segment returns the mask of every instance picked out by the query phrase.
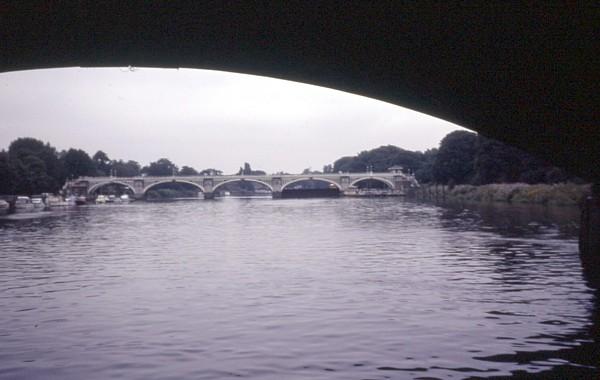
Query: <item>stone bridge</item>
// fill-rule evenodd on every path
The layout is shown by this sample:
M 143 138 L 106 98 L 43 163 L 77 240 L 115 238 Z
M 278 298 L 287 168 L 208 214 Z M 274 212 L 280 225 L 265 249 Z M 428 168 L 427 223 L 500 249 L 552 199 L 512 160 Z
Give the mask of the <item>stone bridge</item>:
M 352 192 L 359 183 L 366 180 L 371 180 L 383 183 L 391 195 L 406 195 L 414 188 L 419 186 L 414 176 L 398 171 L 394 172 L 372 173 L 311 174 L 303 175 L 228 175 L 210 176 L 206 175 L 188 176 L 164 176 L 156 177 L 152 176 L 130 177 L 84 177 L 68 181 L 65 185 L 66 193 L 89 197 L 93 197 L 101 187 L 111 184 L 119 184 L 130 189 L 135 199 L 143 199 L 148 191 L 158 185 L 168 183 L 184 183 L 194 186 L 203 193 L 205 199 L 212 199 L 221 187 L 229 183 L 247 181 L 261 184 L 268 188 L 272 193 L 273 198 L 279 198 L 285 189 L 291 189 L 294 185 L 306 180 L 320 181 L 326 183 L 333 188 L 337 188 L 341 195 Z

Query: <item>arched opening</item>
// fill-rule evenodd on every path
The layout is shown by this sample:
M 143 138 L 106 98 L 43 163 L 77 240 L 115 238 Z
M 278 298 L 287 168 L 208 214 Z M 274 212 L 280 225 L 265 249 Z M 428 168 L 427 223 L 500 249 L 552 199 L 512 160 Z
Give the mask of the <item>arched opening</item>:
M 168 181 L 164 181 L 149 185 L 144 191 L 144 199 L 148 201 L 160 202 L 161 201 L 190 200 L 203 199 L 204 189 L 199 185 L 193 182 L 177 180 L 172 180 Z
M 374 177 L 365 177 L 357 180 L 350 184 L 349 188 L 345 191 L 345 195 L 350 196 L 387 196 L 395 194 L 393 191 L 394 187 L 392 183 L 386 179 Z
M 213 188 L 213 192 L 216 197 L 272 197 L 272 187 L 265 182 L 252 179 L 235 179 L 220 183 Z
M 112 182 L 107 182 L 96 185 L 90 188 L 88 192 L 88 197 L 95 199 L 97 203 L 107 203 L 128 201 L 132 200 L 135 192 L 131 186 L 125 183 L 117 181 L 110 181 Z
M 304 179 L 292 181 L 286 184 L 282 187 L 281 194 L 281 198 L 309 198 L 332 197 L 337 197 L 341 195 L 341 189 L 339 185 L 332 181 L 321 179 L 312 178 L 310 179 Z

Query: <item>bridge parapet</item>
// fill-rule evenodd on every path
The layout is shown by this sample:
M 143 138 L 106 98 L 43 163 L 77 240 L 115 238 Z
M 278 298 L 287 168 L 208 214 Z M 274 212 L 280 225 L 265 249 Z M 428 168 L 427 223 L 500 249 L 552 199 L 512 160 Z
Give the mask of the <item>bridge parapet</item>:
M 278 197 L 287 187 L 304 180 L 310 180 L 326 182 L 338 188 L 342 194 L 360 182 L 366 180 L 372 180 L 385 183 L 397 195 L 405 195 L 412 187 L 418 187 L 418 183 L 413 175 L 397 172 L 344 173 L 310 174 L 262 175 L 181 176 L 162 176 L 158 177 L 152 176 L 128 177 L 82 177 L 78 179 L 68 181 L 65 185 L 65 190 L 69 193 L 87 196 L 93 196 L 96 191 L 103 186 L 110 184 L 119 184 L 129 188 L 137 200 L 143 198 L 148 190 L 157 185 L 170 182 L 185 183 L 195 186 L 204 194 L 206 199 L 210 199 L 219 188 L 227 183 L 239 181 L 248 181 L 262 184 L 271 190 L 274 197 Z

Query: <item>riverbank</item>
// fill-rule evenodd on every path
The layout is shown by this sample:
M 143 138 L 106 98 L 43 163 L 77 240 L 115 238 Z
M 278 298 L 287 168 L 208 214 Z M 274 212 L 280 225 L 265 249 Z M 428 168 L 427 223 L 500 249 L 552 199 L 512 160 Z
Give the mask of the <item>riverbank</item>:
M 477 186 L 469 185 L 457 185 L 451 188 L 447 186 L 439 185 L 422 185 L 416 192 L 417 198 L 422 199 L 445 199 L 453 201 L 482 202 L 496 202 L 569 206 L 578 205 L 586 196 L 590 194 L 590 184 L 580 185 L 570 183 L 552 184 L 540 184 L 532 185 L 521 183 L 514 183 L 512 184 L 493 184 Z

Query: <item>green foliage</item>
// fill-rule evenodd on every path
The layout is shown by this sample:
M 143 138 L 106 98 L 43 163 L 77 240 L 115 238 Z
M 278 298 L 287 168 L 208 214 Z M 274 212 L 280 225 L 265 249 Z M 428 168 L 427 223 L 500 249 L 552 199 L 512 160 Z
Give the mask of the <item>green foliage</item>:
M 111 173 L 112 165 L 111 161 L 105 152 L 100 150 L 95 153 L 92 158 L 94 162 L 96 169 L 97 175 L 102 176 L 109 176 Z
M 52 192 L 57 191 L 64 181 L 65 173 L 55 148 L 48 144 L 30 137 L 24 137 L 17 139 L 10 144 L 8 150 L 8 156 L 9 164 L 12 168 L 11 172 L 14 176 L 12 180 L 12 184 L 6 187 L 13 187 L 15 192 L 30 194 L 35 194 L 43 192 Z
M 476 152 L 477 134 L 465 131 L 454 131 L 445 136 L 442 140 L 433 165 L 433 177 L 436 182 L 444 184 L 448 183 L 452 179 L 456 184 L 471 183 L 475 174 L 474 164 L 476 156 Z
M 452 185 L 459 184 L 471 184 L 480 185 L 492 183 L 555 183 L 569 181 L 578 181 L 578 179 L 567 175 L 563 170 L 552 166 L 518 149 L 492 139 L 466 131 L 454 131 L 445 136 L 438 149 L 430 149 L 423 153 L 409 151 L 390 145 L 367 151 L 360 152 L 357 156 L 345 156 L 335 161 L 332 168 L 325 166 L 323 172 L 366 172 L 370 167 L 374 171 L 385 171 L 392 166 L 401 165 L 406 171 L 414 173 L 417 180 L 422 183 L 436 183 Z
M 139 163 L 135 161 L 130 160 L 126 162 L 122 160 L 112 161 L 111 166 L 112 166 L 114 175 L 118 177 L 133 177 L 141 175 L 141 167 Z
M 438 153 L 438 149 L 434 148 L 425 151 L 421 157 L 421 164 L 419 168 L 415 172 L 415 176 L 417 180 L 421 183 L 429 183 L 434 182 L 434 178 L 433 169 L 436 158 Z
M 177 175 L 178 169 L 176 165 L 166 158 L 162 158 L 157 161 L 151 163 L 143 168 L 142 169 L 142 173 L 151 176 L 168 176 Z
M 179 172 L 178 175 L 184 176 L 197 175 L 198 175 L 198 173 L 194 168 L 187 166 L 183 166 Z
M 459 185 L 448 191 L 446 195 L 449 199 L 460 201 L 495 202 L 522 203 L 556 205 L 576 205 L 580 203 L 584 197 L 590 193 L 590 189 L 589 185 L 578 185 L 570 183 L 566 184 L 537 184 L 533 185 L 521 183 L 506 183 L 502 184 L 490 184 L 478 186 L 468 185 Z
M 14 165 L 10 161 L 8 152 L 2 150 L 0 153 L 0 194 L 14 194 L 16 191 L 17 176 L 16 171 Z
M 266 175 L 266 172 L 261 170 L 252 170 L 250 164 L 246 162 L 243 168 L 241 166 L 237 174 L 238 175 Z
M 94 176 L 96 173 L 96 167 L 93 160 L 89 156 L 85 151 L 79 149 L 75 149 L 71 148 L 63 157 L 63 162 L 65 173 L 67 178 L 77 178 L 83 176 Z
M 360 172 L 365 172 L 369 169 L 378 172 L 386 171 L 393 166 L 399 165 L 412 172 L 414 172 L 421 167 L 423 154 L 419 152 L 408 151 L 392 145 L 388 145 L 367 151 L 362 151 L 356 156 L 349 156 L 343 157 L 335 161 L 332 170 L 334 172 L 349 172 L 353 173 Z

